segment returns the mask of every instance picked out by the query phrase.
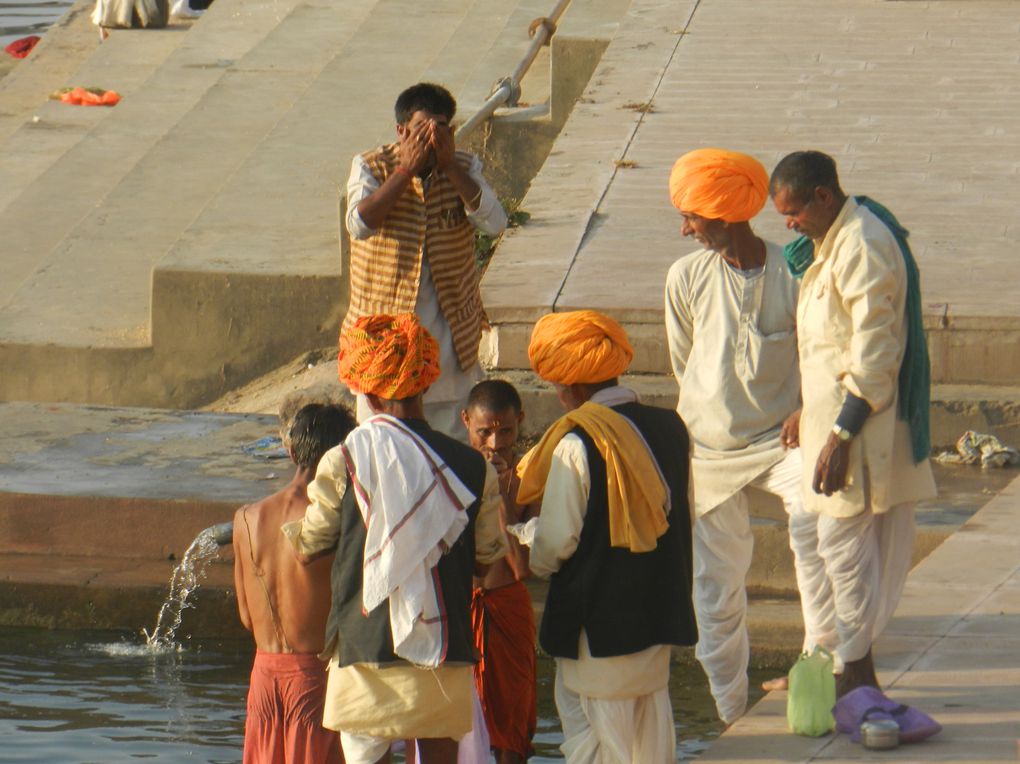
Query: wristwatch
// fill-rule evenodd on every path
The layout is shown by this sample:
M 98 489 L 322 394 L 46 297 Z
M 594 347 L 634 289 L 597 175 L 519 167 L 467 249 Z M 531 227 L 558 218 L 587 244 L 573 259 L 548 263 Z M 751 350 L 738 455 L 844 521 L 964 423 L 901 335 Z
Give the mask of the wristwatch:
M 848 442 L 853 438 L 853 434 L 848 430 L 842 427 L 838 424 L 834 424 L 832 431 L 839 439 L 842 442 Z

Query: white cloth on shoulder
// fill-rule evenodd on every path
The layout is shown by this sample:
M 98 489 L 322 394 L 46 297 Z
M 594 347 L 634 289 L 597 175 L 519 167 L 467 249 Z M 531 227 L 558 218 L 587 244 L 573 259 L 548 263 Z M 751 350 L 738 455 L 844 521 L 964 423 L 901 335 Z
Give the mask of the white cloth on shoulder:
M 382 414 L 372 417 L 350 433 L 343 446 L 351 483 L 366 529 L 363 571 L 363 607 L 368 613 L 388 599 L 394 654 L 416 665 L 435 668 L 446 658 L 447 636 L 443 602 L 438 590 L 437 566 L 442 554 L 454 544 L 468 524 L 467 508 L 476 498 L 433 449 L 398 419 Z

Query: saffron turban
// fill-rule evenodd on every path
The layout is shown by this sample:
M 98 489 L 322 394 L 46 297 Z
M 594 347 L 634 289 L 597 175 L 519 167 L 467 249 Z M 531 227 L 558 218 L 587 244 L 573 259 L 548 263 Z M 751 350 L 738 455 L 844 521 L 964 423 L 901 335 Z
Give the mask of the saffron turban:
M 768 175 L 763 165 L 756 159 L 746 154 L 714 148 L 693 150 L 681 156 L 674 164 L 669 180 L 669 192 L 674 207 L 684 212 L 693 213 L 707 219 L 720 219 L 729 223 L 748 221 L 760 212 L 768 199 Z
M 420 323 L 418 317 L 412 313 L 395 315 L 364 315 L 340 335 L 338 362 L 339 380 L 356 392 L 371 393 L 385 399 L 396 400 L 412 397 L 428 388 L 440 375 L 438 343 Z
M 535 325 L 528 351 L 531 366 L 541 378 L 554 383 L 568 385 L 577 383 L 592 384 L 615 378 L 627 369 L 633 356 L 633 351 L 625 332 L 618 322 L 607 316 L 590 310 L 544 315 Z

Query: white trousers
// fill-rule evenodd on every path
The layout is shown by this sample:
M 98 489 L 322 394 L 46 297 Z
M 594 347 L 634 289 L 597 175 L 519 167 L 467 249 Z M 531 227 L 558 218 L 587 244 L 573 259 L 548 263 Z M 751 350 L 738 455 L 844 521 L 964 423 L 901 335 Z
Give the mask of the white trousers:
M 694 528 L 694 603 L 699 630 L 696 655 L 708 678 L 719 717 L 728 724 L 742 716 L 747 707 L 749 647 L 747 620 L 746 576 L 752 560 L 753 538 L 745 488 L 697 519 Z M 795 568 L 805 626 L 805 649 L 821 644 L 831 647 L 836 642 L 832 593 L 818 549 L 817 516 L 804 510 L 801 494 L 802 466 L 800 449 L 790 449 L 782 459 L 748 485 L 781 498 L 788 515 L 790 546 L 794 554 Z
M 912 548 L 915 534 L 914 503 L 905 503 L 893 507 L 884 514 L 873 514 L 869 509 L 849 519 L 819 516 L 817 527 L 818 540 L 817 545 L 832 592 L 832 610 L 822 630 L 836 635 L 835 644 L 838 663 L 843 664 L 863 658 L 887 625 L 899 602 L 910 566 Z
M 636 698 L 616 699 L 593 698 L 577 694 L 565 686 L 561 672 L 557 669 L 554 692 L 556 705 L 563 729 L 564 739 L 561 749 L 568 764 L 672 764 L 676 761 L 676 737 L 672 710 L 667 687 Z

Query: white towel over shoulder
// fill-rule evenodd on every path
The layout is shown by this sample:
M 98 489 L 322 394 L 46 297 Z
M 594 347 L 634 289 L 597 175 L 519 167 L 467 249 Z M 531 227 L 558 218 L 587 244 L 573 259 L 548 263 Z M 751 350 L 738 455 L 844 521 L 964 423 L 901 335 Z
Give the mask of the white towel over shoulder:
M 429 445 L 396 418 L 380 414 L 370 418 L 349 434 L 343 448 L 357 502 L 366 527 L 363 575 L 363 606 L 368 613 L 388 599 L 390 620 L 395 654 L 417 665 L 435 668 L 444 660 L 448 643 L 445 611 L 439 591 L 437 565 L 442 555 L 458 539 L 468 522 L 467 508 L 476 498 Z

